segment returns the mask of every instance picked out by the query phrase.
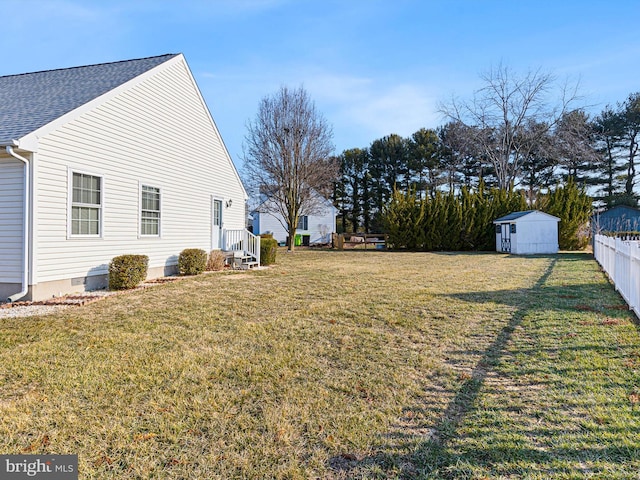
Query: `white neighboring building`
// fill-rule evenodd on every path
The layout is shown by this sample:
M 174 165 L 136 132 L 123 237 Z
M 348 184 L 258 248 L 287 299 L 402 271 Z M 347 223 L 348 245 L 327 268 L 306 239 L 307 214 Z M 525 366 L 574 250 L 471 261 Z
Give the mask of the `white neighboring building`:
M 558 253 L 558 226 L 559 218 L 536 210 L 515 212 L 494 220 L 496 236 L 496 250 L 500 252 L 518 254 L 553 254 Z
M 183 55 L 171 54 L 141 59 L 0 77 L 0 272 L 0 300 L 42 299 L 63 293 L 103 287 L 106 283 L 108 262 L 120 254 L 148 254 L 150 278 L 175 272 L 178 254 L 185 248 L 236 250 L 249 244 L 245 223 L 246 192 Z
M 336 232 L 336 220 L 337 210 L 330 201 L 325 198 L 319 198 L 320 205 L 314 214 L 301 216 L 296 232 L 300 237 L 300 245 L 326 244 L 331 243 L 332 234 Z M 258 235 L 266 233 L 271 233 L 278 242 L 283 245 L 287 242 L 288 234 L 285 221 L 281 214 L 272 211 L 266 208 L 265 203 L 258 200 L 254 204 L 259 204 L 250 212 L 253 234 Z

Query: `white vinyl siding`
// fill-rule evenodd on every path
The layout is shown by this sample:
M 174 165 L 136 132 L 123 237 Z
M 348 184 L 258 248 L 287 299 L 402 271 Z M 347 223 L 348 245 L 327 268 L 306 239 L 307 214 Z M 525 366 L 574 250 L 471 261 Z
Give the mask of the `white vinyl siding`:
M 224 207 L 224 229 L 241 229 L 245 227 L 244 191 L 229 157 L 184 61 L 180 60 L 163 66 L 153 75 L 41 138 L 37 155 L 38 183 L 35 193 L 38 198 L 37 278 L 39 282 L 106 273 L 108 264 L 113 257 L 123 254 L 148 254 L 150 268 L 176 265 L 179 253 L 186 248 L 201 248 L 208 252 L 211 246 L 212 195 L 234 201 L 229 208 Z M 102 177 L 102 233 L 100 243 L 66 235 L 67 216 L 66 199 L 67 168 L 73 171 L 99 172 Z M 160 237 L 141 235 L 140 184 L 160 188 L 161 195 Z
M 508 246 L 508 252 L 514 254 L 552 254 L 558 252 L 558 218 L 538 211 L 533 211 L 517 218 L 501 222 L 496 224 L 496 251 L 505 251 L 504 247 Z M 504 241 L 508 238 L 508 242 Z
M 24 196 L 24 163 L 15 160 L 0 158 L 0 283 L 18 283 L 22 282 L 23 266 L 23 232 L 24 210 L 23 206 Z
M 141 185 L 141 192 L 140 203 L 141 207 L 140 216 L 140 236 L 160 236 L 161 207 L 161 196 L 160 189 L 158 188 L 145 185 Z
M 335 232 L 335 209 L 327 200 L 316 214 L 301 216 L 297 228 L 297 234 L 309 235 L 309 239 L 310 243 L 327 243 L 331 241 L 331 234 Z M 274 238 L 281 243 L 286 242 L 288 235 L 285 222 L 282 216 L 278 213 L 264 212 L 253 212 L 253 233 L 257 235 L 268 232 L 273 234 Z

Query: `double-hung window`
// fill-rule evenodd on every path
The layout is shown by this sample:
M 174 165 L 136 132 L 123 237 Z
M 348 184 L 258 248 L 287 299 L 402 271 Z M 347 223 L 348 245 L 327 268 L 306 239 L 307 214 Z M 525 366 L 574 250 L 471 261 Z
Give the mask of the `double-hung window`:
M 140 226 L 140 232 L 141 236 L 160 236 L 160 189 L 158 188 L 145 185 L 141 185 L 141 210 L 140 217 L 141 221 Z
M 71 224 L 70 233 L 74 236 L 101 236 L 102 210 L 102 196 L 103 182 L 101 177 L 82 173 L 72 172 L 71 215 Z
M 307 215 L 303 215 L 299 217 L 299 221 L 297 226 L 297 230 L 308 230 L 308 217 Z

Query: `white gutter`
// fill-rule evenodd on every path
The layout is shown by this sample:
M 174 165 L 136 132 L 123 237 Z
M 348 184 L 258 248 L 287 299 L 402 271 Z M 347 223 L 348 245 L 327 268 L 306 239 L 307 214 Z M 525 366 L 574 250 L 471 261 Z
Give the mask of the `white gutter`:
M 10 296 L 7 300 L 7 302 L 13 302 L 22 298 L 28 293 L 29 255 L 29 225 L 30 217 L 29 213 L 30 209 L 29 201 L 30 195 L 29 189 L 30 181 L 29 176 L 30 174 L 29 161 L 25 158 L 19 155 L 14 151 L 12 146 L 9 145 L 5 147 L 8 154 L 24 163 L 25 167 L 24 188 L 24 199 L 23 206 L 24 210 L 23 227 L 23 257 L 24 265 L 22 281 L 22 288 L 20 292 Z

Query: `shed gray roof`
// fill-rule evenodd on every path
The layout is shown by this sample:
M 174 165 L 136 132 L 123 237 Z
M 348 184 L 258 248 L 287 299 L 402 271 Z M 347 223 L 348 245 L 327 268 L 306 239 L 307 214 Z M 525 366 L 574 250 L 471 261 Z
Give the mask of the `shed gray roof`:
M 507 215 L 499 218 L 494 221 L 495 222 L 504 222 L 514 220 L 522 217 L 531 213 L 535 212 L 535 210 L 532 210 L 528 211 L 514 212 Z
M 159 56 L 108 63 L 14 75 L 0 77 L 0 141 L 17 140 L 88 102 L 176 56 L 178 54 L 167 54 Z
M 514 212 L 507 215 L 499 218 L 493 221 L 494 224 L 501 223 L 510 222 L 531 214 L 537 214 L 538 218 L 539 216 L 545 217 L 549 219 L 553 219 L 556 221 L 560 221 L 559 218 L 537 210 L 530 210 L 528 211 Z

